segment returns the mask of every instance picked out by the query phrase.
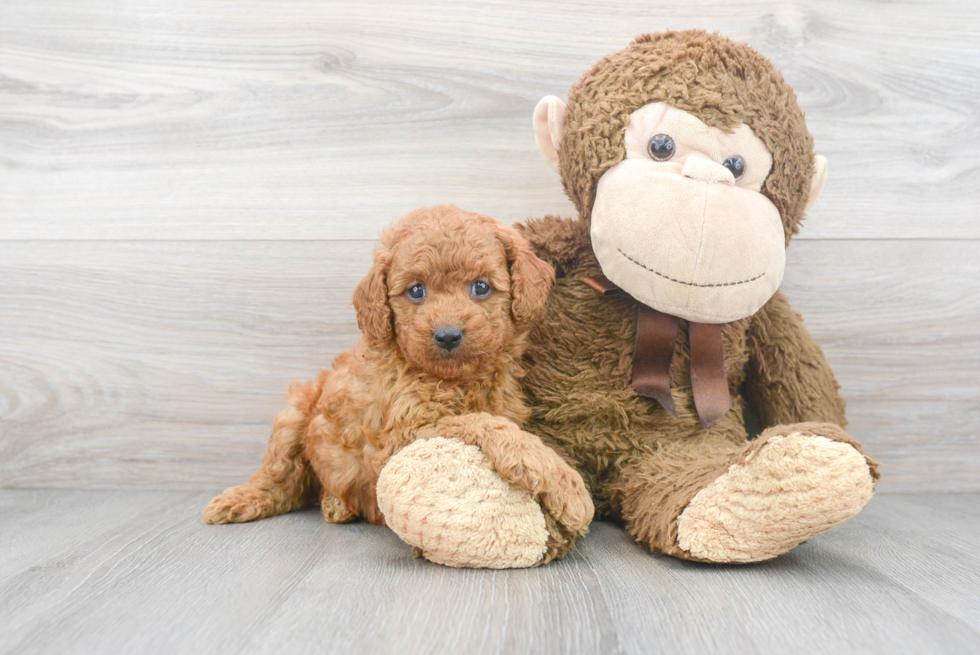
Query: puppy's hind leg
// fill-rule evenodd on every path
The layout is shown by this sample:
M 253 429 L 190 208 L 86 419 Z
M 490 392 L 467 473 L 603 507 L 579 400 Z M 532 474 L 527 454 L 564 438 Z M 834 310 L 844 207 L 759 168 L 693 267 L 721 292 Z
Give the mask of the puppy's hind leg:
M 309 421 L 308 408 L 312 406 L 310 396 L 319 385 L 313 382 L 291 388 L 289 396 L 291 406 L 277 415 L 261 468 L 252 475 L 248 483 L 227 489 L 223 493 L 212 500 L 203 512 L 204 522 L 214 524 L 251 521 L 289 512 L 307 504 L 311 495 L 315 492 L 314 476 L 304 451 L 303 437 Z

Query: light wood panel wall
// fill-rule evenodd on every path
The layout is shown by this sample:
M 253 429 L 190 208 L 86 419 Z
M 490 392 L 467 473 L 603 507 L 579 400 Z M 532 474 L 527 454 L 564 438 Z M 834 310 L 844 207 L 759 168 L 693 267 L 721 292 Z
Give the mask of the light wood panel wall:
M 214 488 L 241 480 L 259 461 L 270 421 L 289 380 L 310 376 L 357 339 L 349 298 L 381 226 L 417 206 L 448 202 L 507 221 L 574 210 L 534 148 L 529 112 L 542 94 L 562 94 L 589 65 L 643 31 L 702 26 L 748 42 L 773 59 L 797 90 L 819 150 L 831 160 L 831 180 L 790 251 L 785 290 L 826 350 L 848 397 L 852 432 L 886 463 L 883 491 L 980 491 L 980 48 L 980 19 L 966 0 L 937 2 L 637 2 L 279 2 L 11 0 L 0 4 L 0 486 Z

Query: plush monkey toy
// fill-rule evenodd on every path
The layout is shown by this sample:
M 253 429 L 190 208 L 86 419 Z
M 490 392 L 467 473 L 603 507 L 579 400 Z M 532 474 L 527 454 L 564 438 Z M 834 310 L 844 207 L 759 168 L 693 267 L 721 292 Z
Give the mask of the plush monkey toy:
M 824 185 L 827 161 L 815 154 L 795 93 L 769 61 L 747 46 L 699 30 L 640 36 L 624 50 L 600 60 L 569 91 L 567 105 L 554 96 L 545 97 L 533 112 L 536 142 L 580 213 L 576 220 L 547 216 L 520 227 L 541 258 L 555 265 L 558 278 L 543 319 L 532 328 L 525 385 L 533 415 L 523 427 L 562 454 L 581 472 L 594 498 L 598 516 L 622 521 L 628 531 L 653 550 L 686 559 L 713 562 L 749 562 L 772 558 L 856 515 L 873 494 L 878 466 L 845 431 L 844 400 L 822 352 L 778 288 L 783 274 L 786 246 Z M 751 441 L 744 421 L 749 409 L 765 430 Z M 563 555 L 575 545 L 567 538 L 542 561 Z M 460 466 L 444 458 L 439 465 L 464 475 Z M 404 460 L 428 461 L 419 453 L 407 452 Z
M 538 103 L 534 117 L 536 140 L 546 160 L 560 173 L 565 190 L 579 211 L 578 221 L 550 217 L 529 221 L 523 231 L 542 257 L 557 267 L 559 279 L 543 321 L 533 330 L 526 383 L 534 413 L 526 428 L 569 456 L 586 479 L 601 515 L 617 517 L 649 548 L 687 559 L 744 563 L 774 557 L 854 516 L 872 496 L 877 465 L 845 431 L 844 401 L 824 356 L 780 291 L 786 246 L 824 185 L 827 160 L 816 155 L 794 92 L 769 61 L 747 46 L 699 30 L 639 36 L 627 49 L 602 59 L 570 90 L 568 105 L 551 96 Z M 749 442 L 744 418 L 751 407 L 765 431 Z

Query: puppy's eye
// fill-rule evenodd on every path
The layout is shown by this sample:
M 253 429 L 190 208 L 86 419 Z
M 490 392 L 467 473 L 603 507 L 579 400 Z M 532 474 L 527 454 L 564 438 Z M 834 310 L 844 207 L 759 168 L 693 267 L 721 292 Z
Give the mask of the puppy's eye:
M 484 281 L 479 280 L 472 283 L 471 292 L 473 296 L 480 299 L 488 297 L 492 291 L 492 287 Z
M 648 142 L 648 152 L 653 159 L 657 161 L 667 161 L 675 154 L 675 142 L 668 134 L 657 134 Z
M 738 155 L 733 155 L 725 160 L 722 165 L 732 173 L 735 179 L 739 178 L 743 175 L 745 168 L 745 162 L 744 158 Z
M 419 282 L 408 289 L 406 292 L 407 297 L 413 302 L 418 303 L 422 302 L 425 298 L 426 292 L 424 285 Z

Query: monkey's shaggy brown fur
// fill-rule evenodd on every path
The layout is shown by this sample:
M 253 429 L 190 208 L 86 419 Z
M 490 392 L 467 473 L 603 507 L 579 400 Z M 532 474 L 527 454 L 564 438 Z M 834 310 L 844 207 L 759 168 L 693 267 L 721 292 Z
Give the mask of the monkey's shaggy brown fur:
M 578 221 L 548 216 L 520 227 L 538 254 L 557 269 L 557 285 L 547 303 L 545 317 L 532 327 L 525 385 L 533 411 L 526 428 L 569 457 L 588 482 L 600 516 L 622 518 L 630 531 L 653 549 L 681 557 L 694 558 L 677 545 L 677 518 L 697 492 L 763 445 L 771 431 L 750 445 L 744 419 L 746 407 L 752 407 L 763 426 L 784 435 L 798 430 L 861 447 L 837 426 L 845 426 L 844 402 L 825 356 L 779 291 L 758 313 L 723 326 L 725 361 L 733 408 L 709 428 L 703 429 L 694 405 L 689 368 L 690 354 L 686 320 L 681 325 L 670 372 L 677 417 L 670 416 L 656 401 L 638 396 L 630 386 L 638 303 L 627 295 L 600 299 L 582 280 L 602 273 L 591 247 L 589 223 L 599 177 L 625 157 L 623 137 L 630 113 L 649 103 L 662 101 L 690 113 L 710 126 L 730 130 L 739 123 L 747 124 L 773 154 L 773 168 L 761 190 L 780 210 L 787 240 L 798 231 L 808 196 L 813 168 L 813 143 L 793 91 L 770 62 L 750 48 L 716 35 L 696 31 L 641 36 L 629 48 L 600 60 L 570 91 L 565 132 L 559 148 L 559 164 L 564 188 L 579 210 Z M 874 461 L 868 460 L 872 478 L 878 478 Z
M 707 125 L 731 132 L 740 122 L 748 125 L 772 153 L 774 175 L 768 176 L 762 191 L 775 205 L 781 214 L 787 239 L 797 233 L 803 216 L 813 171 L 813 141 L 792 88 L 767 59 L 748 46 L 700 30 L 641 35 L 628 48 L 598 61 L 569 91 L 567 124 L 560 152 L 560 169 L 565 190 L 575 205 L 583 222 L 590 219 L 596 186 L 602 174 L 625 158 L 624 132 L 632 112 L 649 103 L 664 102 L 694 115 Z
M 370 272 L 356 289 L 353 299 L 363 336 L 352 352 L 341 355 L 313 381 L 293 384 L 288 393 L 289 407 L 277 416 L 263 463 L 247 484 L 227 489 L 204 509 L 205 523 L 245 522 L 291 511 L 319 498 L 325 520 L 341 523 L 361 517 L 372 523 L 384 523 L 374 491 L 380 472 L 390 457 L 415 439 L 435 435 L 457 438 L 480 446 L 494 470 L 507 482 L 531 492 L 544 512 L 551 536 L 546 559 L 565 553 L 591 522 L 593 506 L 580 476 L 538 438 L 519 429 L 528 414 L 520 384 L 528 324 L 540 314 L 554 278 L 552 268 L 534 255 L 516 229 L 478 215 L 443 206 L 411 213 L 384 232 Z M 450 351 L 438 347 L 433 339 L 434 330 L 446 325 L 464 329 L 463 342 Z M 469 291 L 475 279 L 487 282 L 494 289 L 486 299 L 474 298 Z M 421 281 L 428 292 L 423 302 L 412 302 L 404 292 Z

